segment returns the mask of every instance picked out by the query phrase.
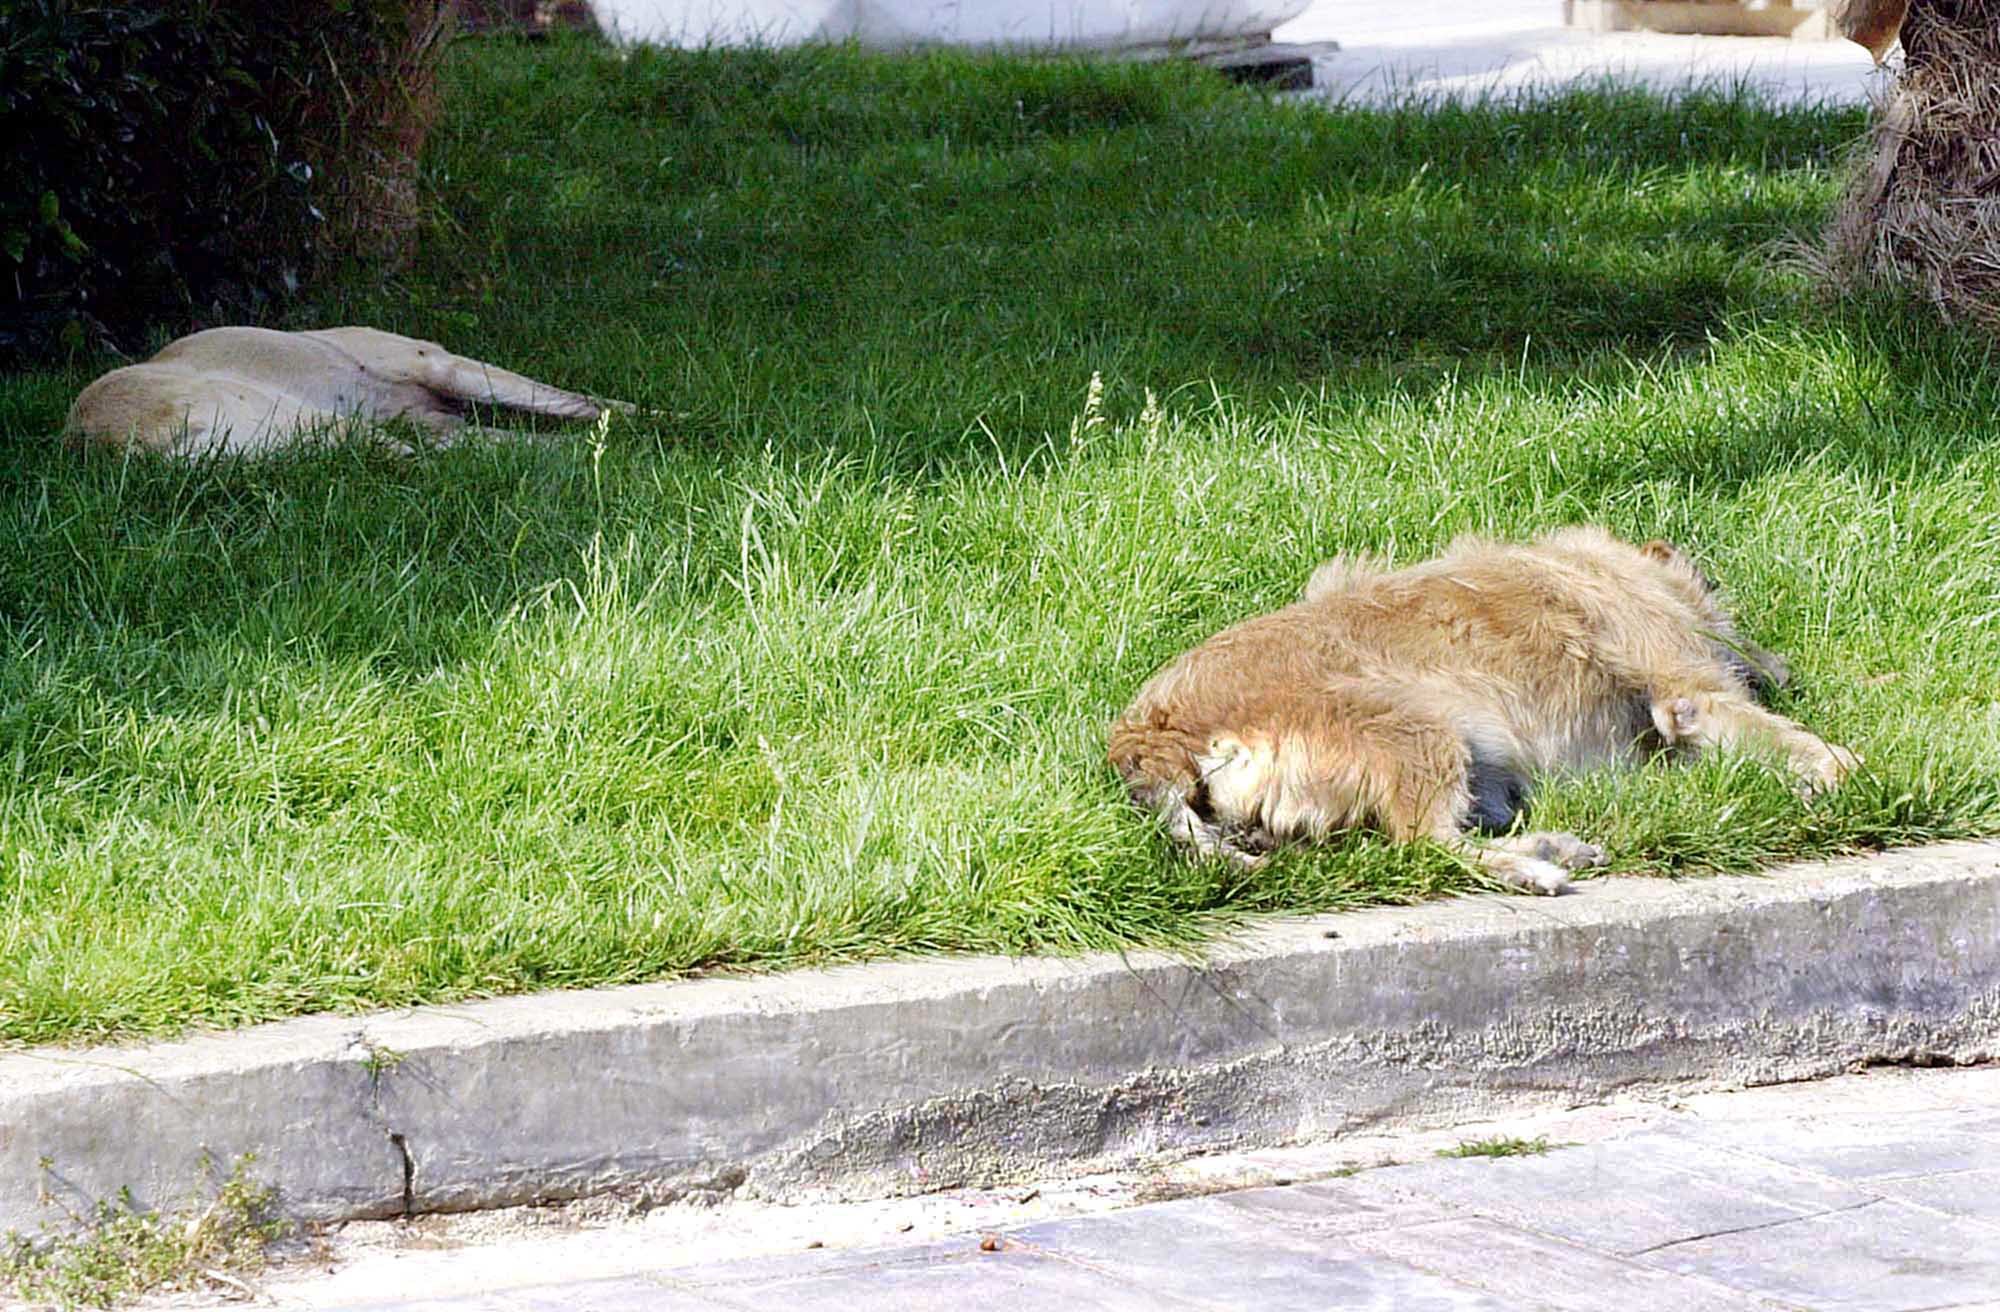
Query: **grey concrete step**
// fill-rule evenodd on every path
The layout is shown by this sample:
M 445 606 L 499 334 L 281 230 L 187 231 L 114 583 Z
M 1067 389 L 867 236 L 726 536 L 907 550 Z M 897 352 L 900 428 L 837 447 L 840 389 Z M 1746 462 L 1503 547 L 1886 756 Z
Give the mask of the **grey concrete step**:
M 848 969 L 562 993 L 356 1018 L 320 1017 L 145 1047 L 0 1053 L 0 1229 L 33 1230 L 51 1193 L 77 1211 L 128 1187 L 141 1205 L 169 1206 L 211 1188 L 216 1168 L 249 1153 L 292 1215 L 316 1220 L 481 1208 L 609 1193 L 631 1198 L 889 1196 L 1218 1148 L 1283 1144 L 1386 1126 L 1445 1124 L 1507 1110 L 1584 1103 L 1622 1089 L 1755 1083 L 1823 1076 L 1876 1060 L 1980 1060 L 2000 1046 L 2000 845 L 1972 843 L 1789 868 L 1747 879 L 1601 879 L 1562 899 L 1484 897 L 1273 924 L 1194 962 L 1147 953 L 1062 960 L 934 959 Z

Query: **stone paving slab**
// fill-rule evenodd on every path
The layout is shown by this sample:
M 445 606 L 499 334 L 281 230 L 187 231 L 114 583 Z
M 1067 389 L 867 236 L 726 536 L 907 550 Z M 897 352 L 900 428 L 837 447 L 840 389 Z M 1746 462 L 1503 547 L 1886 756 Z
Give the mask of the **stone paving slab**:
M 1706 1151 L 1746 1154 L 1855 1184 L 1968 1171 L 2000 1171 L 2000 1134 L 1961 1113 L 1913 1113 L 1907 1123 L 1909 1134 L 1892 1142 L 1884 1142 L 1879 1127 L 1862 1118 L 1806 1117 L 1782 1123 L 1755 1123 L 1733 1128 L 1704 1128 L 1702 1142 Z
M 1136 1288 L 1186 1299 L 1203 1308 L 1242 1309 L 1246 1312 L 1324 1312 L 1328 1308 L 1368 1312 L 1446 1312 L 1451 1309 L 1503 1312 L 1509 1305 L 1458 1283 L 1373 1254 L 1352 1242 L 1336 1239 L 1307 1240 L 1284 1228 L 1258 1224 L 1255 1217 L 1211 1199 L 1157 1205 L 1137 1212 L 1053 1222 L 1008 1233 L 1007 1241 L 1115 1276 Z
M 1248 1212 L 1258 1222 L 1315 1237 L 1350 1237 L 1385 1229 L 1404 1228 L 1447 1219 L 1458 1214 L 1450 1205 L 1433 1198 L 1384 1196 L 1384 1190 L 1366 1190 L 1345 1180 L 1243 1190 L 1216 1196 L 1222 1205 Z
M 1728 1285 L 1702 1278 L 1702 1273 L 1675 1273 L 1477 1215 L 1421 1226 L 1373 1232 L 1355 1241 L 1366 1249 L 1412 1267 L 1485 1292 L 1509 1308 L 1547 1309 L 1551 1312 L 1605 1312 L 1609 1309 L 1672 1309 L 1676 1312 L 1740 1312 L 1756 1303 Z
M 1548 1138 L 1546 1153 L 1493 1158 L 1439 1156 L 1451 1135 L 1406 1135 L 1385 1150 L 1402 1164 L 1311 1180 L 845 1248 L 800 1250 L 794 1226 L 789 1249 L 729 1261 L 666 1238 L 631 1248 L 629 1269 L 615 1279 L 560 1281 L 555 1274 L 595 1242 L 587 1233 L 545 1253 L 530 1285 L 397 1301 L 394 1264 L 374 1276 L 375 1297 L 342 1301 L 294 1284 L 266 1291 L 275 1306 L 365 1312 L 555 1312 L 763 1312 L 772 1309 L 986 1312 L 1367 1310 L 1395 1312 L 2000 1312 L 2000 1172 L 1957 1168 L 1970 1130 L 1993 1116 L 2000 1069 L 1886 1071 L 1811 1084 L 1700 1094 L 1685 1101 L 1463 1127 L 1456 1142 Z M 1818 1161 L 1778 1161 L 1743 1146 L 1763 1141 L 1781 1150 L 1815 1121 L 1848 1127 L 1835 1152 Z M 1295 1171 L 1314 1158 L 1300 1150 L 1238 1156 Z M 436 1282 L 436 1268 L 409 1267 L 402 1286 L 418 1293 Z M 723 1225 L 749 1233 L 773 1223 L 769 1209 Z M 1878 1175 L 1875 1164 L 1901 1159 L 1913 1174 Z M 502 1268 L 476 1246 L 465 1261 Z M 782 1208 L 794 1218 L 826 1209 Z
M 1542 1155 L 1492 1159 L 1446 1159 L 1371 1173 L 1356 1186 L 1393 1195 L 1413 1193 L 1453 1203 L 1534 1231 L 1610 1253 L 1637 1254 L 1718 1230 L 1748 1230 L 1866 1203 L 1872 1196 L 1830 1178 L 1679 1137 L 1639 1134 L 1622 1142 Z
M 1419 5 L 1382 3 L 1378 0 L 1321 0 L 1275 32 L 1277 41 L 1316 46 L 1313 96 L 1348 104 L 1396 103 L 1409 99 L 1469 102 L 1610 80 L 1672 94 L 1693 86 L 1748 93 L 1778 104 L 1863 103 L 1887 83 L 1867 52 L 1851 42 L 1635 32 L 1599 33 L 1563 26 L 1561 0 L 1427 0 Z
M 498 1291 L 480 1296 L 476 1304 L 477 1312 L 726 1312 L 736 1312 L 734 1306 L 643 1278 L 620 1278 L 554 1286 Z M 471 1312 L 465 1300 L 416 1296 L 358 1306 L 352 1312 Z
M 2000 1170 L 1971 1170 L 1905 1178 L 1875 1179 L 1868 1182 L 1869 1192 L 1921 1206 L 1933 1212 L 2000 1225 Z
M 1878 1198 L 1861 1205 L 1784 1225 L 1691 1240 L 1646 1256 L 1646 1261 L 1663 1269 L 1707 1277 L 1731 1287 L 1822 1312 L 1907 1312 L 1944 1308 L 2000 1290 L 2000 1228 L 1945 1216 L 1924 1208 Z
M 963 1246 L 958 1254 L 920 1264 L 889 1263 L 798 1280 L 779 1280 L 720 1288 L 697 1284 L 691 1291 L 737 1312 L 768 1312 L 777 1308 L 802 1312 L 853 1312 L 881 1307 L 918 1312 L 968 1312 L 968 1307 L 999 1309 L 1038 1307 L 1074 1309 L 1095 1308 L 1127 1312 L 1196 1310 L 1206 1306 L 1171 1292 L 1153 1290 L 1059 1258 L 1019 1250 L 988 1254 Z

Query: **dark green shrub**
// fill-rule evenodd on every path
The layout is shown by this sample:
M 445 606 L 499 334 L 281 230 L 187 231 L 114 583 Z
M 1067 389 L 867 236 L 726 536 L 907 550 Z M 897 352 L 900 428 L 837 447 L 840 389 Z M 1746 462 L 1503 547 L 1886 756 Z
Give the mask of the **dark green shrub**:
M 415 160 L 434 113 L 435 58 L 445 25 L 440 0 L 337 0 L 297 4 L 223 0 L 147 0 L 105 4 L 77 0 L 0 0 L 0 356 L 39 354 L 97 336 L 130 348 L 155 324 L 176 331 L 197 322 L 247 318 L 297 287 L 328 257 L 380 254 L 413 224 Z

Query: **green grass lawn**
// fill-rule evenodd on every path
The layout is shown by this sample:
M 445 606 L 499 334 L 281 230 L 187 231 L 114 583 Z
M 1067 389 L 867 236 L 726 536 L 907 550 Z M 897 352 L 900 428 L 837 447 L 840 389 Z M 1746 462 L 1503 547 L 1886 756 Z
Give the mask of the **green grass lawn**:
M 370 322 L 656 412 L 537 442 L 473 445 L 403 464 L 361 446 L 194 467 L 64 452 L 48 439 L 92 366 L 0 381 L 0 1042 L 84 1041 L 295 1014 L 923 950 L 1059 951 L 1139 943 L 1190 945 L 1250 914 L 1415 899 L 1474 884 L 1449 856 L 1356 839 L 1245 874 L 1175 860 L 1102 763 L 1104 725 L 1155 665 L 1234 618 L 1289 600 L 1321 557 L 1366 548 L 1414 561 L 1465 529 L 1520 534 L 1584 519 L 1687 544 L 1734 594 L 1754 638 L 1790 656 L 1801 678 L 1784 709 L 1868 756 L 1869 774 L 1811 804 L 1750 761 L 1551 781 L 1535 819 L 1606 843 L 1620 872 L 1741 869 L 1782 857 L 2000 830 L 2000 388 L 1987 343 L 1892 305 L 1822 307 L 1770 247 L 1821 223 L 1861 113 L 1607 92 L 1466 110 L 1331 113 L 1277 102 L 1188 69 L 808 52 L 619 55 L 583 41 L 462 43 L 428 164 L 437 204 L 414 267 L 386 284 L 354 279 L 290 324 Z

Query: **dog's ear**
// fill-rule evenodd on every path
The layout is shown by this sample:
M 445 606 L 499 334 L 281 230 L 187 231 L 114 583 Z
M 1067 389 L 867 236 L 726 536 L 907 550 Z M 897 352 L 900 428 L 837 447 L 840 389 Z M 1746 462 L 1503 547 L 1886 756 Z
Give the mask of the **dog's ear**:
M 1675 545 L 1662 539 L 1653 539 L 1640 547 L 1641 554 L 1674 570 L 1682 571 L 1691 578 L 1706 592 L 1714 592 L 1716 588 L 1714 583 L 1688 555 Z

